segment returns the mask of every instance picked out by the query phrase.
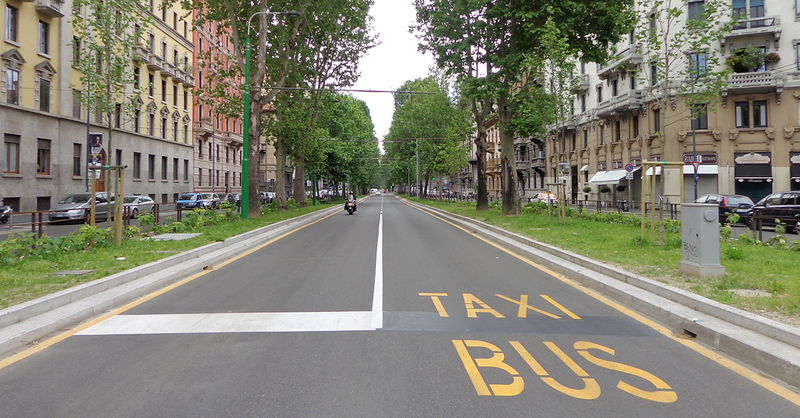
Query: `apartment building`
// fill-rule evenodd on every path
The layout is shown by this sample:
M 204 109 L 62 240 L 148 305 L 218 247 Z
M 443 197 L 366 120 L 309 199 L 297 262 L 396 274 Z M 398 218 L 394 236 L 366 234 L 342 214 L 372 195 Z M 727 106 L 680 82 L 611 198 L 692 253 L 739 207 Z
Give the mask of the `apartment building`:
M 242 172 L 241 168 L 243 153 L 243 122 L 241 118 L 228 117 L 219 111 L 220 99 L 215 99 L 210 95 L 202 94 L 195 97 L 194 117 L 195 131 L 194 164 L 195 168 L 194 179 L 194 191 L 228 193 L 241 192 Z M 194 75 L 197 82 L 197 89 L 201 91 L 216 84 L 212 74 L 220 70 L 227 70 L 228 66 L 237 64 L 234 59 L 233 50 L 234 46 L 232 36 L 229 30 L 221 30 L 217 22 L 209 21 L 196 29 L 194 35 L 195 54 L 194 63 Z M 244 83 L 240 80 L 228 89 L 237 89 Z M 230 91 L 229 97 L 240 97 L 239 92 Z
M 0 185 L 0 196 L 17 211 L 45 210 L 64 195 L 89 190 L 87 131 L 108 134 L 102 115 L 87 112 L 79 99 L 83 92 L 79 73 L 72 63 L 82 55 L 81 42 L 73 33 L 73 14 L 86 16 L 88 11 L 74 8 L 71 0 L 49 0 L 35 1 L 3 0 L 3 42 L 0 48 L 2 79 L 0 86 L 0 132 L 3 136 Z M 112 165 L 128 165 L 125 172 L 126 194 L 146 194 L 161 202 L 172 201 L 178 193 L 191 189 L 192 152 L 191 119 L 192 104 L 190 91 L 193 83 L 185 70 L 192 61 L 191 18 L 176 5 L 164 8 L 152 0 L 147 11 L 153 23 L 147 28 L 126 28 L 142 31 L 144 40 L 134 49 L 133 81 L 126 92 L 126 97 L 137 97 L 138 107 L 128 115 L 121 111 L 113 122 L 113 149 L 109 150 L 105 142 L 102 154 L 103 162 Z M 99 178 L 98 187 L 104 187 L 105 173 Z
M 744 194 L 756 200 L 772 192 L 800 189 L 800 0 L 732 0 L 731 4 L 740 20 L 716 47 L 722 50 L 723 58 L 740 53 L 745 47 L 753 46 L 766 54 L 767 59 L 754 70 L 734 67 L 726 87 L 713 110 L 694 118 L 679 97 L 672 98 L 667 109 L 661 109 L 648 88 L 657 80 L 645 49 L 632 34 L 617 46 L 617 55 L 605 64 L 582 63 L 576 83 L 579 90 L 575 98 L 574 113 L 545 139 L 547 182 L 561 181 L 568 175 L 567 195 L 575 199 L 638 200 L 641 195 L 642 161 L 685 162 L 683 170 L 649 170 L 659 184 L 663 174 L 666 197 L 676 203 L 680 195 L 680 176 L 684 177 L 684 195 L 687 202 L 694 198 L 694 169 L 690 163 L 698 162 L 698 196 L 707 193 Z M 688 0 L 686 17 L 703 7 L 703 0 Z M 629 164 L 635 166 L 634 181 L 626 182 L 624 167 Z M 666 112 L 667 126 L 662 126 L 662 112 Z M 686 58 L 696 57 L 690 51 Z

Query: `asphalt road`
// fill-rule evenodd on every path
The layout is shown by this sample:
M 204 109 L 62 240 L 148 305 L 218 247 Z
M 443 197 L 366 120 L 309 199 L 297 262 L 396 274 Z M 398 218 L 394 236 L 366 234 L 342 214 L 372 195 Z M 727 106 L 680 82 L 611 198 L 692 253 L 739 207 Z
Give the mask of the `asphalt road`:
M 377 196 L 361 204 L 353 217 L 341 212 L 222 266 L 87 328 L 53 346 L 0 369 L 0 417 L 166 417 L 365 416 L 718 417 L 800 417 L 800 407 L 616 309 L 445 222 L 410 207 L 392 196 Z

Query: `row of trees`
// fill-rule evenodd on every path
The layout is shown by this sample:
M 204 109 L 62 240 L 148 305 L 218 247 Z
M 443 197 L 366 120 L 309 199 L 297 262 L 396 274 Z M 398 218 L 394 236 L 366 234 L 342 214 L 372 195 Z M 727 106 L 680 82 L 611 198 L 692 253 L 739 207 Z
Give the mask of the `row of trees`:
M 471 129 L 467 111 L 450 85 L 440 77 L 430 77 L 406 81 L 398 91 L 411 93 L 399 93 L 395 95 L 393 119 L 388 133 L 384 139 L 385 157 L 389 167 L 388 178 L 390 183 L 410 185 L 419 177 L 418 190 L 427 191 L 434 178 L 451 175 L 467 164 L 468 149 L 466 145 Z
M 630 34 L 646 56 L 645 61 L 654 73 L 647 77 L 642 66 L 623 69 L 638 80 L 650 97 L 661 103 L 662 130 L 667 124 L 667 108 L 680 96 L 694 115 L 706 111 L 727 83 L 727 71 L 716 70 L 720 52 L 714 47 L 734 23 L 730 13 L 730 2 L 710 0 L 689 13 L 683 0 L 546 0 L 534 1 L 496 0 L 414 0 L 418 22 L 412 28 L 420 40 L 420 50 L 431 52 L 446 75 L 457 80 L 463 103 L 470 109 L 476 130 L 474 142 L 477 150 L 477 209 L 488 208 L 485 158 L 487 150 L 485 123 L 489 118 L 497 118 L 500 134 L 502 177 L 502 210 L 505 215 L 519 213 L 515 176 L 514 137 L 545 136 L 552 127 L 561 125 L 565 118 L 574 113 L 576 72 L 576 63 L 605 63 L 616 53 L 615 46 L 623 36 Z M 687 115 L 674 118 L 686 120 Z
M 218 39 L 230 32 L 233 36 L 233 55 L 220 62 L 219 51 L 198 52 L 198 57 L 208 81 L 192 93 L 211 103 L 220 116 L 239 117 L 243 114 L 243 85 L 247 48 L 252 54 L 250 121 L 250 149 L 244 150 L 251 161 L 258 161 L 259 144 L 264 137 L 274 145 L 278 162 L 277 199 L 279 208 L 287 205 L 284 164 L 288 156 L 296 169 L 293 195 L 300 205 L 305 205 L 305 179 L 311 175 L 365 187 L 374 182 L 370 176 L 377 162 L 378 148 L 370 116 L 365 104 L 350 97 L 332 93 L 335 89 L 352 85 L 358 77 L 358 61 L 376 42 L 369 13 L 373 0 L 266 0 L 258 2 L 239 0 L 175 0 L 162 3 L 161 8 L 178 3 L 189 13 L 194 9 L 194 26 L 198 28 L 213 20 Z M 90 112 L 103 115 L 108 131 L 108 150 L 112 145 L 112 125 L 116 117 L 130 116 L 139 105 L 139 94 L 130 87 L 134 81 L 132 65 L 134 46 L 145 43 L 142 36 L 152 19 L 139 0 L 77 0 L 73 25 L 80 59 L 74 64 L 81 73 L 81 88 L 87 93 L 80 98 Z M 248 172 L 251 197 L 257 194 L 258 172 L 254 167 Z M 251 199 L 248 211 L 251 216 L 259 214 L 258 199 Z M 248 35 L 255 41 L 247 45 Z

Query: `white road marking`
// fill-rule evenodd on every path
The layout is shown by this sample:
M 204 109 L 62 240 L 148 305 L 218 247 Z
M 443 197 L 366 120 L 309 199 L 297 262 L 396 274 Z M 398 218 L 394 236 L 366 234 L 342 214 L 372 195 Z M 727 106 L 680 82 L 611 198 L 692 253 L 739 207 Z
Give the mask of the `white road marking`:
M 375 279 L 372 310 L 372 319 L 371 323 L 373 328 L 376 329 L 382 328 L 383 324 L 383 276 L 382 253 L 382 241 L 383 237 L 382 232 L 383 204 L 383 197 L 381 194 L 381 208 L 379 216 L 378 236 L 376 254 L 375 275 Z
M 374 312 L 366 311 L 343 311 L 339 312 L 275 312 L 227 313 L 165 314 L 143 315 L 117 315 L 80 332 L 75 335 L 131 335 L 160 334 L 232 333 L 310 332 L 339 331 L 370 331 L 375 329 L 371 324 Z

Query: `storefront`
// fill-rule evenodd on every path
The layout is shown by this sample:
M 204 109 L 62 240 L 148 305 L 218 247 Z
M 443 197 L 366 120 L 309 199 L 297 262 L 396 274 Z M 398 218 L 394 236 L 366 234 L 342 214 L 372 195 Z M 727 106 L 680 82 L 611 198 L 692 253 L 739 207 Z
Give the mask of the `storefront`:
M 772 174 L 771 153 L 767 152 L 751 152 L 749 153 L 735 153 L 734 158 L 735 194 L 744 195 L 750 197 L 755 203 L 772 192 Z
M 790 189 L 794 191 L 800 190 L 800 152 L 796 152 L 794 153 L 790 153 Z
M 687 201 L 693 201 L 695 198 L 694 191 L 696 181 L 697 184 L 697 197 L 707 194 L 719 193 L 718 174 L 719 173 L 717 154 L 713 153 L 703 154 L 683 154 L 684 166 L 683 170 L 684 176 L 684 195 Z M 694 165 L 695 161 L 697 164 L 697 172 L 695 173 Z

